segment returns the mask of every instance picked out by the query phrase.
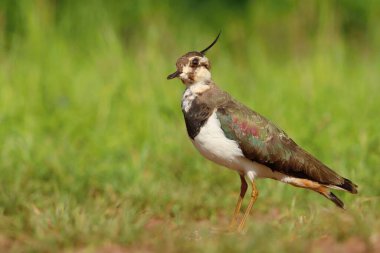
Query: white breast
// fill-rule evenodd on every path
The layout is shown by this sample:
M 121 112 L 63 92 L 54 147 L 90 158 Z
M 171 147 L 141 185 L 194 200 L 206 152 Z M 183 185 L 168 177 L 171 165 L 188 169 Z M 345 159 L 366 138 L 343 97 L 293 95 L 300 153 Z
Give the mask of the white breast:
M 194 145 L 199 151 L 202 155 L 211 160 L 219 164 L 233 169 L 240 170 L 236 163 L 239 157 L 243 157 L 243 154 L 237 143 L 233 140 L 226 138 L 222 129 L 219 119 L 218 120 L 215 110 L 213 113 L 205 124 L 201 129 L 198 135 L 192 141 Z
M 216 163 L 237 171 L 248 176 L 251 181 L 255 178 L 270 178 L 279 180 L 285 176 L 281 173 L 275 172 L 263 165 L 252 161 L 244 157 L 241 149 L 236 141 L 229 139 L 225 136 L 218 118 L 215 111 L 213 113 L 205 124 L 201 129 L 198 135 L 192 141 L 194 145 L 203 156 Z

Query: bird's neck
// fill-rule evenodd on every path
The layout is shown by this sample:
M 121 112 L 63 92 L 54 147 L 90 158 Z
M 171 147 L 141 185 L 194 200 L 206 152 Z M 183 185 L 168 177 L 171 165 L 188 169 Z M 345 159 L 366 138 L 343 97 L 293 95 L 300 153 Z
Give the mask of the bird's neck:
M 212 80 L 209 80 L 205 81 L 200 81 L 187 86 L 187 90 L 191 91 L 191 93 L 198 95 L 203 93 L 213 87 L 214 83 L 213 84 Z

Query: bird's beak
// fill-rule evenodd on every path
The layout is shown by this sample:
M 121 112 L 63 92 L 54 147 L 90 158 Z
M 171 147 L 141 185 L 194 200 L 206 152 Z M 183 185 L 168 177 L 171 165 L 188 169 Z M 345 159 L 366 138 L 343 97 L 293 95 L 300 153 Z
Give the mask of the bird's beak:
M 177 70 L 177 71 L 167 76 L 168 81 L 169 80 L 177 77 L 181 74 L 181 72 Z

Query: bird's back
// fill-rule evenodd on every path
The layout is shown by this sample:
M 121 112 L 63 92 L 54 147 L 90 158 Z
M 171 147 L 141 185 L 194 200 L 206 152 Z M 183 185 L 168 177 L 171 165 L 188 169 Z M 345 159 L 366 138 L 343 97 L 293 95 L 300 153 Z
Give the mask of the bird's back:
M 246 158 L 264 165 L 275 171 L 294 177 L 308 179 L 325 185 L 336 186 L 347 190 L 351 192 L 356 191 L 354 184 L 339 175 L 299 146 L 284 132 L 263 116 L 235 100 L 231 98 L 224 103 L 219 105 L 217 109 L 217 115 L 221 123 L 221 126 L 226 136 L 238 142 L 239 146 Z

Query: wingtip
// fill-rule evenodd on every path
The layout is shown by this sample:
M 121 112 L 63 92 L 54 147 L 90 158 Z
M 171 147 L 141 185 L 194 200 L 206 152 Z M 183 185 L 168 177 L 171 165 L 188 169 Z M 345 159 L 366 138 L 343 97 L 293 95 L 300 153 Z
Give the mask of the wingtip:
M 350 180 L 346 178 L 344 178 L 344 181 L 342 185 L 339 186 L 353 194 L 357 194 L 358 192 L 358 185 L 355 184 Z

